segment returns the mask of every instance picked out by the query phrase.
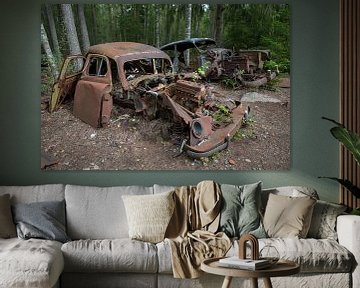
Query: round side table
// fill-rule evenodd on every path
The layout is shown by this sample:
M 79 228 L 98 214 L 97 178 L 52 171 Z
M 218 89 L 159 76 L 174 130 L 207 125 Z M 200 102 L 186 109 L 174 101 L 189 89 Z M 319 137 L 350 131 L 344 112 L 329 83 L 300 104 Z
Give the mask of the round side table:
M 299 273 L 300 269 L 299 265 L 294 262 L 286 260 L 280 260 L 275 264 L 268 268 L 259 270 L 249 270 L 233 268 L 225 267 L 220 266 L 218 260 L 222 258 L 211 258 L 203 261 L 201 265 L 201 270 L 208 273 L 213 274 L 225 276 L 222 288 L 229 288 L 233 277 L 250 278 L 252 279 L 253 287 L 258 288 L 258 278 L 263 278 L 264 282 L 266 288 L 272 288 L 270 277 L 288 276 Z

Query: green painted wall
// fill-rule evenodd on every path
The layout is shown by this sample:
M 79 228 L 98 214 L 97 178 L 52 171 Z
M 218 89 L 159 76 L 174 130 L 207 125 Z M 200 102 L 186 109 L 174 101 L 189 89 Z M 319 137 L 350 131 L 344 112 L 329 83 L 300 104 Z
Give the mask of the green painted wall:
M 191 184 L 204 179 L 213 179 L 222 183 L 243 184 L 262 179 L 265 187 L 284 185 L 308 185 L 316 188 L 323 200 L 338 201 L 338 185 L 328 180 L 316 179 L 320 175 L 337 176 L 339 169 L 337 143 L 331 137 L 328 131 L 331 125 L 321 119 L 321 115 L 338 119 L 339 57 L 338 36 L 338 0 L 311 0 L 273 1 L 280 3 L 290 3 L 292 12 L 292 105 L 291 123 L 292 167 L 290 171 L 276 172 L 246 172 L 238 171 L 220 172 L 216 171 L 208 172 L 203 171 L 123 172 L 82 171 L 76 172 L 53 172 L 40 170 L 40 23 L 40 1 L 18 1 L 4 0 L 0 12 L 0 88 L 0 185 L 22 185 L 48 183 L 66 183 L 103 186 L 140 184 L 149 185 L 155 183 L 172 185 Z M 248 1 L 246 3 L 261 3 L 261 1 Z

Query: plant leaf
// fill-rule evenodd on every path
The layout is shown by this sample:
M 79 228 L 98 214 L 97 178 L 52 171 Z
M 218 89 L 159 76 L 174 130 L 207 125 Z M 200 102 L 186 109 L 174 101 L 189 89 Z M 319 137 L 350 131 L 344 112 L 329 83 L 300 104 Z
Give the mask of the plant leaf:
M 340 123 L 332 119 L 324 117 L 322 117 L 322 118 L 331 122 L 337 125 L 337 126 L 330 129 L 332 135 L 346 147 L 352 154 L 359 165 L 360 165 L 360 136 L 356 134 L 356 133 L 349 130 L 343 125 Z
M 320 178 L 324 178 L 333 180 L 338 182 L 339 183 L 351 192 L 356 198 L 360 198 L 360 188 L 354 185 L 351 181 L 344 179 L 342 179 L 334 177 L 318 177 Z

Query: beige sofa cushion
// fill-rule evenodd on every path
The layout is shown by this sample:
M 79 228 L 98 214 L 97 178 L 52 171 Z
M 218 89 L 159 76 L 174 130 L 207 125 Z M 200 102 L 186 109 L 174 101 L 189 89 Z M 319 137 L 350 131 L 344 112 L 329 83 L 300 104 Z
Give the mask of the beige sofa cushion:
M 164 236 L 170 220 L 173 214 L 175 205 L 175 201 L 173 197 L 173 191 L 152 195 L 124 195 L 123 197 L 129 228 L 129 238 L 154 243 L 164 240 Z
M 315 239 L 307 238 L 309 239 L 289 238 L 268 238 L 266 239 L 261 239 L 259 245 L 260 250 L 266 245 L 275 247 L 279 254 L 280 258 L 294 261 L 300 265 L 302 273 L 306 272 L 313 273 L 318 272 L 331 273 L 350 272 L 354 262 L 353 255 L 343 246 L 334 240 L 326 239 Z
M 269 237 L 279 237 L 283 238 L 296 237 L 305 238 L 309 229 L 313 210 L 316 200 L 310 197 L 294 197 L 282 196 L 274 194 L 270 194 L 269 197 L 265 212 L 263 222 L 265 230 Z
M 94 272 L 120 272 L 143 273 L 155 273 L 158 267 L 156 246 L 150 243 L 128 239 L 106 239 L 102 240 L 81 240 L 68 242 L 63 245 L 61 249 L 63 253 L 65 261 L 65 272 L 85 272 L 89 273 Z
M 79 239 L 103 239 L 128 238 L 128 227 L 125 209 L 122 198 L 123 195 L 132 195 L 153 194 L 153 187 L 133 186 L 101 187 L 87 186 L 67 185 L 65 189 L 66 210 L 67 220 L 67 232 L 69 237 L 74 240 Z
M 0 287 L 25 288 L 46 288 L 54 286 L 63 270 L 64 264 L 64 259 L 61 250 L 61 243 L 54 241 L 36 239 L 24 240 L 16 238 L 10 239 L 0 239 Z

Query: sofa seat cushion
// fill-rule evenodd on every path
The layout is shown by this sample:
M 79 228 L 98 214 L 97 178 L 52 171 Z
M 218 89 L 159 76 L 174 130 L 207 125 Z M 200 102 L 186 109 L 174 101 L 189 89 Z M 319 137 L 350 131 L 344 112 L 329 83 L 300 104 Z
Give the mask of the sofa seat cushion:
M 65 262 L 65 272 L 122 272 L 145 273 L 156 273 L 158 267 L 156 245 L 149 243 L 125 238 L 120 239 L 88 240 L 80 240 L 68 242 L 63 245 L 61 249 L 63 253 Z
M 326 239 L 317 239 L 309 238 L 305 239 L 293 238 L 268 238 L 264 239 L 259 239 L 259 251 L 265 246 L 274 246 L 278 252 L 281 259 L 285 259 L 293 261 L 300 265 L 302 273 L 325 273 L 332 272 L 336 273 L 345 272 L 350 272 L 355 262 L 352 254 L 343 246 L 334 240 Z M 238 248 L 237 242 L 234 242 L 232 248 L 228 251 L 227 256 L 233 256 L 237 254 Z M 269 256 L 276 256 L 274 255 L 266 255 Z
M 280 258 L 294 261 L 300 265 L 302 273 L 338 273 L 342 272 L 347 273 L 351 271 L 355 262 L 352 254 L 344 247 L 334 240 L 326 239 L 314 239 L 310 238 L 306 239 L 292 238 L 268 238 L 264 239 L 259 239 L 259 247 L 260 251 L 266 245 L 275 247 L 279 254 Z M 172 273 L 171 258 L 171 249 L 166 240 L 157 244 L 159 267 L 159 273 L 166 274 Z M 233 256 L 238 255 L 238 242 L 234 241 L 232 246 L 226 256 Z M 250 249 L 248 252 L 250 258 Z M 268 255 L 272 257 L 276 255 Z
M 45 287 L 52 287 L 54 286 L 63 270 L 64 264 L 64 260 L 61 251 L 61 243 L 59 242 L 47 240 L 35 239 L 24 240 L 16 238 L 12 238 L 10 239 L 0 239 L 0 279 L 1 287 L 17 287 L 21 288 L 25 287 L 29 288 L 34 287 L 40 288 Z

